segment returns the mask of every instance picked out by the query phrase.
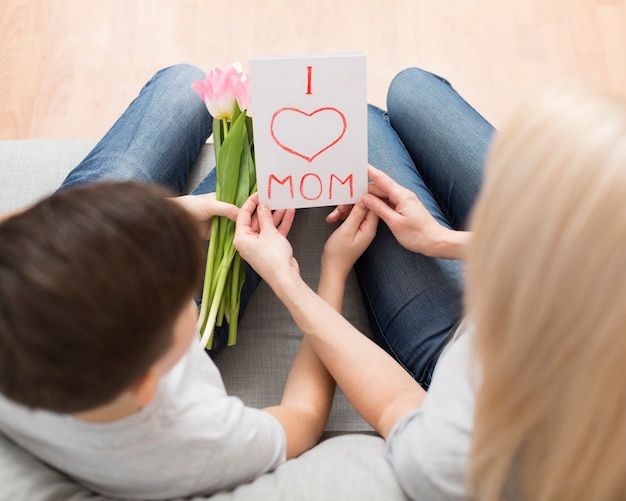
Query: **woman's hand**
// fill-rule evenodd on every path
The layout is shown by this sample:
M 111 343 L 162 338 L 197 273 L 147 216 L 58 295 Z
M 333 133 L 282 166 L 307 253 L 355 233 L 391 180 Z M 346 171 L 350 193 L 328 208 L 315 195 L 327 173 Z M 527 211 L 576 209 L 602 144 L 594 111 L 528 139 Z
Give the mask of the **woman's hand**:
M 234 245 L 244 260 L 248 262 L 273 288 L 276 284 L 275 278 L 287 276 L 294 272 L 299 275 L 299 267 L 293 255 L 293 250 L 286 237 L 292 225 L 295 215 L 295 210 L 291 209 L 272 212 L 265 206 L 258 203 L 258 193 L 251 195 L 241 208 L 237 217 Z
M 433 257 L 448 259 L 463 259 L 469 238 L 469 233 L 451 230 L 441 225 L 428 211 L 413 192 L 401 186 L 384 173 L 369 165 L 368 174 L 371 181 L 369 188 L 369 193 L 360 199 L 359 203 L 383 219 L 400 244 L 408 250 Z
M 236 220 L 239 210 L 238 206 L 225 202 L 217 201 L 214 193 L 198 195 L 187 195 L 176 197 L 171 199 L 182 206 L 192 217 L 195 220 L 199 223 L 201 238 L 208 240 L 210 238 L 211 222 L 213 216 L 224 216 L 236 222 Z
M 356 261 L 367 248 L 375 236 L 378 223 L 378 216 L 373 212 L 368 210 L 362 204 L 357 204 L 351 210 L 342 224 L 331 234 L 326 243 L 322 255 L 322 273 L 327 272 L 336 273 L 345 278 Z

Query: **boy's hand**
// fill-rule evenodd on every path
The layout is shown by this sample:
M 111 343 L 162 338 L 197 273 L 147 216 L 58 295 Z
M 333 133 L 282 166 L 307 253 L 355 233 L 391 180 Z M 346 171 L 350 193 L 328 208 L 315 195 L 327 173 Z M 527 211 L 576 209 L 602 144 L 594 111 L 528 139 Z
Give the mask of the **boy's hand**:
M 187 195 L 176 197 L 171 199 L 179 204 L 188 211 L 193 218 L 199 223 L 201 236 L 204 239 L 210 239 L 211 221 L 213 216 L 224 216 L 236 222 L 239 208 L 232 204 L 216 200 L 215 193 L 199 195 Z
M 345 220 L 349 215 L 353 207 L 353 204 L 347 204 L 343 205 L 338 205 L 332 212 L 327 215 L 326 220 L 329 223 L 334 223 L 340 220 Z
M 367 248 L 375 236 L 379 218 L 375 213 L 367 209 L 362 204 L 358 203 L 352 207 L 345 220 L 331 235 L 326 242 L 322 255 L 322 266 L 323 272 L 331 272 L 336 273 L 345 278 L 356 261 Z
M 234 244 L 244 260 L 248 262 L 272 287 L 276 285 L 275 279 L 295 273 L 299 275 L 299 268 L 297 262 L 293 256 L 293 250 L 286 237 L 292 225 L 295 215 L 295 209 L 271 212 L 266 206 L 258 204 L 258 193 L 251 195 L 238 212 Z

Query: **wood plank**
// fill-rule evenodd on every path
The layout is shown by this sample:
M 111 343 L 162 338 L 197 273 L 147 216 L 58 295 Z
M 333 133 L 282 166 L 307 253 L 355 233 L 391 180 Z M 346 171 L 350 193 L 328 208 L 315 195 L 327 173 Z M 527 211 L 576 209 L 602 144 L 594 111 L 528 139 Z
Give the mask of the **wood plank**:
M 208 69 L 241 61 L 245 67 L 252 57 L 317 52 L 363 50 L 368 57 L 368 100 L 384 108 L 388 84 L 397 72 L 409 66 L 419 66 L 444 76 L 480 112 L 497 127 L 520 96 L 552 80 L 570 78 L 626 95 L 626 5 L 624 0 L 449 0 L 441 3 L 428 0 L 391 0 L 376 2 L 323 0 L 295 2 L 284 0 L 106 0 L 3 0 L 0 4 L 0 128 L 0 138 L 100 138 L 152 74 L 160 68 L 183 61 Z

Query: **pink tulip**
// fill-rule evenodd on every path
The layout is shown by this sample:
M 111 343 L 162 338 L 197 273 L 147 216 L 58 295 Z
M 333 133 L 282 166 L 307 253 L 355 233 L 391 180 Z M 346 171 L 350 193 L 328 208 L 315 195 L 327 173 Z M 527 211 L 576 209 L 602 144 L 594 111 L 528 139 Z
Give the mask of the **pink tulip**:
M 224 70 L 217 68 L 210 71 L 204 81 L 197 81 L 192 83 L 192 89 L 200 95 L 204 102 L 210 114 L 217 119 L 230 119 L 235 101 L 235 81 L 241 78 L 239 72 L 234 67 L 230 67 Z
M 191 88 L 201 97 L 213 118 L 214 143 L 222 147 L 215 148 L 216 158 L 217 185 L 216 198 L 223 202 L 235 203 L 241 195 L 249 195 L 251 190 L 256 191 L 256 175 L 252 134 L 252 125 L 248 119 L 250 104 L 249 81 L 240 65 L 236 63 L 231 67 L 224 70 L 217 68 L 210 71 L 205 80 L 192 82 Z M 211 348 L 216 324 L 221 325 L 223 317 L 230 318 L 228 340 L 228 345 L 235 344 L 240 303 L 242 261 L 232 245 L 234 228 L 227 218 L 220 216 L 212 219 L 212 236 L 209 245 L 203 290 L 203 300 L 198 319 L 198 329 L 201 334 L 201 346 Z M 243 113 L 233 121 L 233 110 L 237 106 Z M 241 155 L 223 154 L 228 149 L 232 151 L 240 151 Z
M 241 73 L 237 77 L 233 77 L 234 90 L 236 99 L 239 107 L 242 111 L 244 110 L 248 110 L 248 116 L 250 116 L 250 97 L 249 80 L 247 76 Z

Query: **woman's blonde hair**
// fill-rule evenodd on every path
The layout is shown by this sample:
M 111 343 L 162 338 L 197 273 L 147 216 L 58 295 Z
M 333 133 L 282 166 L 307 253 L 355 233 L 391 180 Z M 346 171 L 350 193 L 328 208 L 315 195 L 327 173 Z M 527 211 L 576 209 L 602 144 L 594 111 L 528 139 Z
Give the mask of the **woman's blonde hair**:
M 466 312 L 475 320 L 475 351 L 481 378 L 477 398 L 469 480 L 470 491 L 480 500 L 493 500 L 505 497 L 528 500 L 626 500 L 626 103 L 582 89 L 567 89 L 560 86 L 521 106 L 495 139 L 488 159 L 485 183 L 470 223 L 474 233 L 468 255 Z

